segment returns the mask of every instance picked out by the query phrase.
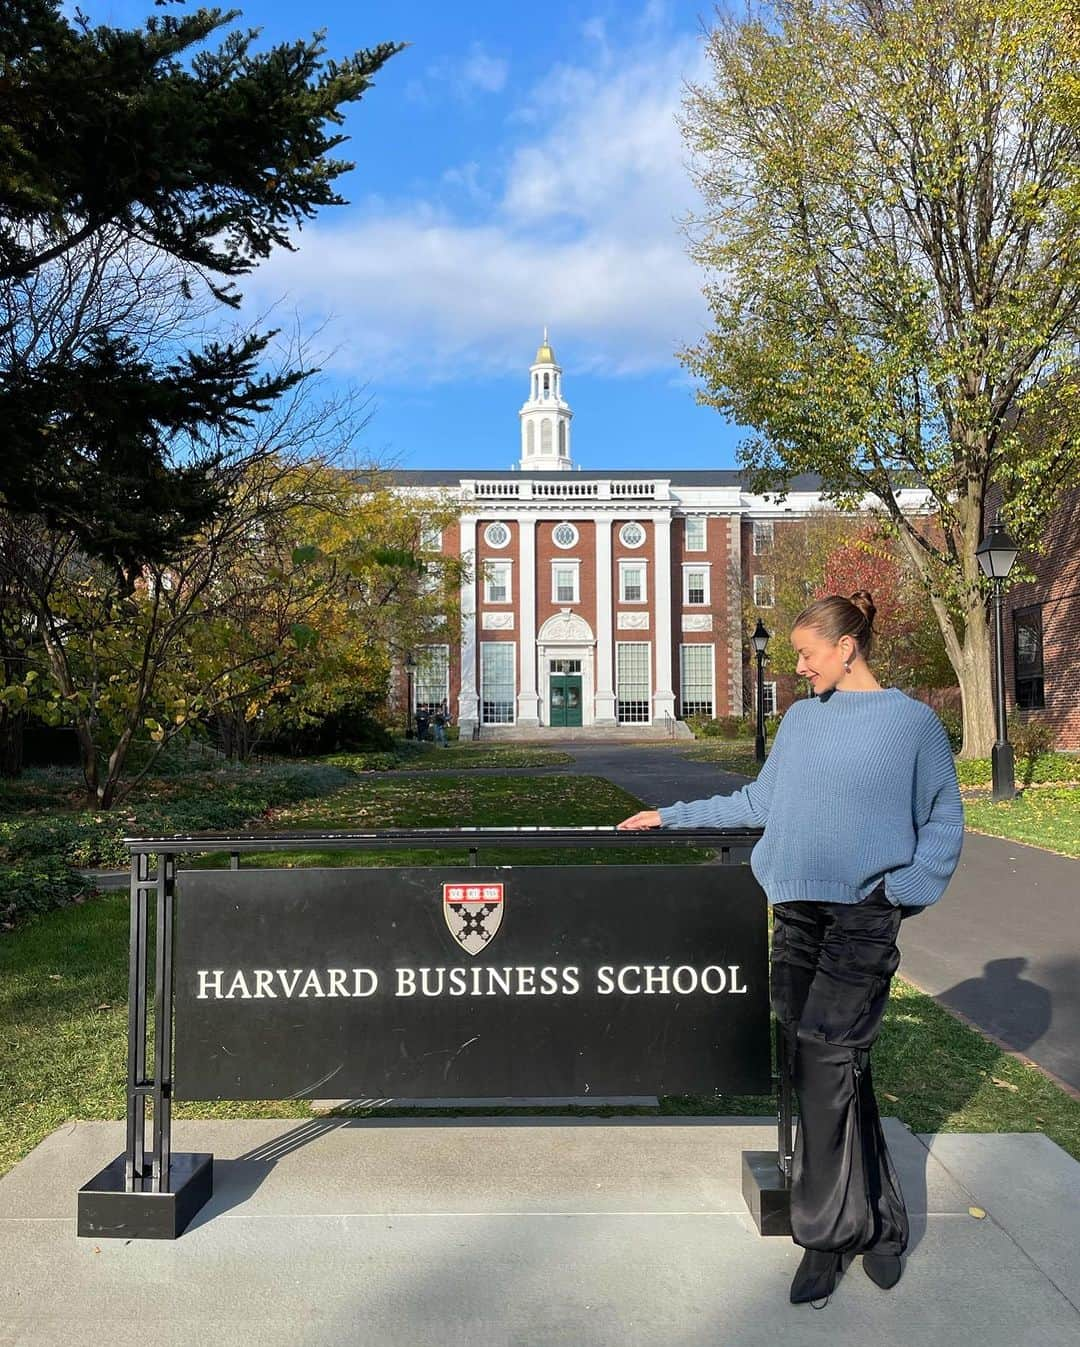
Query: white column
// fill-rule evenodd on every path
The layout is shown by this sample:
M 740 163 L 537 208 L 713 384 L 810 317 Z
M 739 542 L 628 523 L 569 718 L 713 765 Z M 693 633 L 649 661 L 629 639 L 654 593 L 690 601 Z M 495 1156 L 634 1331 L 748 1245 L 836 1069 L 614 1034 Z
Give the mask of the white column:
M 519 539 L 518 595 L 519 655 L 520 681 L 517 702 L 517 724 L 531 728 L 539 725 L 537 685 L 536 608 L 535 518 L 529 516 L 518 519 Z
M 675 717 L 675 702 L 672 681 L 671 553 L 671 516 L 666 514 L 654 521 L 655 576 L 654 580 L 655 594 L 654 608 L 655 614 L 654 642 L 655 658 L 655 687 L 653 695 L 653 720 L 664 721 L 665 714 Z
M 594 724 L 602 726 L 613 726 L 617 725 L 613 673 L 612 557 L 611 519 L 601 514 L 595 520 L 596 592 L 596 616 L 595 714 Z
M 460 522 L 461 558 L 465 572 L 460 591 L 461 627 L 460 670 L 460 687 L 458 709 L 459 736 L 462 741 L 469 739 L 478 719 L 476 611 L 476 518 L 471 516 L 461 516 Z

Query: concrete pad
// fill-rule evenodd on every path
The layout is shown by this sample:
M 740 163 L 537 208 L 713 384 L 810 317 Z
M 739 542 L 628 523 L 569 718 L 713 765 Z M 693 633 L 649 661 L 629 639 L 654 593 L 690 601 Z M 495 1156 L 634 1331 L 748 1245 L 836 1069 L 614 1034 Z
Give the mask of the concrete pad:
M 73 1233 L 76 1189 L 123 1148 L 120 1122 L 70 1123 L 56 1130 L 0 1182 L 0 1347 L 128 1347 L 182 1347 L 211 1340 L 219 1347 L 314 1347 L 351 1342 L 392 1347 L 725 1347 L 818 1347 L 866 1337 L 877 1347 L 1062 1347 L 1080 1343 L 1080 1313 L 1000 1222 L 967 1216 L 972 1195 L 924 1143 L 895 1119 L 884 1120 L 913 1221 L 905 1277 L 888 1293 L 871 1284 L 856 1259 L 824 1309 L 789 1304 L 787 1291 L 802 1252 L 787 1237 L 760 1238 L 738 1192 L 740 1152 L 775 1145 L 775 1120 L 762 1118 L 544 1118 L 176 1121 L 173 1150 L 214 1151 L 216 1195 L 179 1241 L 80 1240 Z M 999 1167 L 1058 1165 L 1058 1157 L 1025 1144 L 1013 1160 L 1004 1136 Z
M 951 1133 L 919 1135 L 935 1161 L 947 1170 L 952 1180 L 980 1197 L 976 1200 L 1075 1305 L 1080 1306 L 1080 1166 L 1067 1152 L 1041 1132 L 1011 1134 L 981 1134 Z

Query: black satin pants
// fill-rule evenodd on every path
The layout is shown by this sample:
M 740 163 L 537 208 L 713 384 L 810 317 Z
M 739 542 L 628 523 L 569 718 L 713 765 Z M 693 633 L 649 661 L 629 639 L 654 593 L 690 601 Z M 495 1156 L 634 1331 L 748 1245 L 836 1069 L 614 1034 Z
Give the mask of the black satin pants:
M 771 1004 L 787 1043 L 799 1113 L 792 1161 L 791 1220 L 793 1241 L 802 1247 L 839 1252 L 903 1253 L 909 1240 L 908 1217 L 899 1181 L 885 1142 L 872 1084 L 870 1050 L 880 1031 L 892 978 L 901 958 L 896 939 L 902 917 L 912 913 L 888 902 L 882 883 L 859 904 L 795 901 L 773 904 L 774 922 L 771 961 Z

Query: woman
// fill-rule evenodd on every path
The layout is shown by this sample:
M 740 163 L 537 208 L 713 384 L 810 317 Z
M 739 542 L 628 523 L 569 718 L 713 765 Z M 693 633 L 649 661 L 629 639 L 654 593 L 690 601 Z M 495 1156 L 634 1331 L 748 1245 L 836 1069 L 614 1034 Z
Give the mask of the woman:
M 933 709 L 895 688 L 881 688 L 868 667 L 875 609 L 869 592 L 823 597 L 802 610 L 790 634 L 798 656 L 796 671 L 810 682 L 811 695 L 788 708 L 757 780 L 733 793 L 637 813 L 618 825 L 622 829 L 661 827 L 764 827 L 749 862 L 774 911 L 770 1000 L 787 1043 L 800 1110 L 792 1165 L 791 1218 L 793 1241 L 805 1250 L 789 1294 L 793 1303 L 827 1297 L 857 1252 L 874 1283 L 886 1289 L 898 1282 L 909 1230 L 901 1188 L 884 1139 L 872 1084 L 870 1061 L 900 954 L 895 941 L 901 920 L 939 900 L 958 863 L 963 839 L 963 814 L 952 751 L 944 727 Z

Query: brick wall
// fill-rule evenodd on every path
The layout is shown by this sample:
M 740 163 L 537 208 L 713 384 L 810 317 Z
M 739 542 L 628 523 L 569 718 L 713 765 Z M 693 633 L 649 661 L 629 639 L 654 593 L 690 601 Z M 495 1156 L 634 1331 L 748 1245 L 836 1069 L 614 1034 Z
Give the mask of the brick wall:
M 1041 722 L 1050 728 L 1055 748 L 1080 751 L 1080 487 L 1068 491 L 1047 521 L 1044 535 L 1045 553 L 1023 552 L 1016 559 L 1034 573 L 1036 581 L 1010 584 L 1003 591 L 1003 633 L 1005 660 L 1005 699 L 1007 713 L 1016 708 L 1016 611 L 1035 608 L 1042 617 L 1043 708 L 1017 708 L 1021 720 Z M 1001 496 L 998 487 L 992 484 L 987 496 L 986 525 L 991 524 Z

